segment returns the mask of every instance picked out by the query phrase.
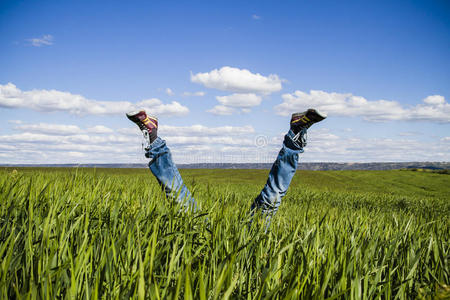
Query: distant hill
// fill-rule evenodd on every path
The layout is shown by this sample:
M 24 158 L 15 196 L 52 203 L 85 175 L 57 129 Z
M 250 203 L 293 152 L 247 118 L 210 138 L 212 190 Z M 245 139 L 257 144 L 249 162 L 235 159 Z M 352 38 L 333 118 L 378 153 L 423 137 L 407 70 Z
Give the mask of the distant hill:
M 298 169 L 303 170 L 386 170 L 411 168 L 432 169 L 450 169 L 450 162 L 382 162 L 360 163 L 346 163 L 324 162 L 303 162 L 298 164 Z M 197 163 L 195 164 L 177 164 L 178 168 L 183 169 L 270 169 L 272 165 L 271 163 Z M 1 167 L 71 167 L 94 168 L 147 168 L 147 164 L 0 164 Z

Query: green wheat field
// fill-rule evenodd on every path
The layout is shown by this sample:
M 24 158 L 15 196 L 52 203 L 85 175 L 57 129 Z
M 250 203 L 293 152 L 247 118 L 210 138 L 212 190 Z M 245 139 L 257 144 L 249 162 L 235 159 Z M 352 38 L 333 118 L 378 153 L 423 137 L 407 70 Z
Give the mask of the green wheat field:
M 0 299 L 180 299 L 450 299 L 450 227 L 450 176 L 446 174 L 402 170 L 388 171 L 298 171 L 276 217 L 266 232 L 262 217 L 249 224 L 249 207 L 265 183 L 269 170 L 181 170 L 182 176 L 201 208 L 196 213 L 186 212 L 166 197 L 149 171 L 144 169 L 1 168 L 0 173 Z

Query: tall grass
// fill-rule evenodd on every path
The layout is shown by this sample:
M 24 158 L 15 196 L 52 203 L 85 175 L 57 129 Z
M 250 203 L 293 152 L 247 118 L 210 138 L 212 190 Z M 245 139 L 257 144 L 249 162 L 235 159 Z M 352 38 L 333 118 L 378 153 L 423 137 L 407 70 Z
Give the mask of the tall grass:
M 279 299 L 316 298 L 372 299 L 449 297 L 449 264 L 450 254 L 448 218 L 450 211 L 448 197 L 422 197 L 309 189 L 305 187 L 292 186 L 268 232 L 264 232 L 264 225 L 257 221 L 249 227 L 248 207 L 263 183 L 232 184 L 201 182 L 189 176 L 184 176 L 201 207 L 197 213 L 185 212 L 167 198 L 148 173 L 118 172 L 113 174 L 79 170 L 46 172 L 2 170 L 0 174 L 0 298 L 65 298 L 212 299 L 233 298 L 250 299 L 273 298 Z M 238 178 L 241 174 L 235 170 L 234 176 Z

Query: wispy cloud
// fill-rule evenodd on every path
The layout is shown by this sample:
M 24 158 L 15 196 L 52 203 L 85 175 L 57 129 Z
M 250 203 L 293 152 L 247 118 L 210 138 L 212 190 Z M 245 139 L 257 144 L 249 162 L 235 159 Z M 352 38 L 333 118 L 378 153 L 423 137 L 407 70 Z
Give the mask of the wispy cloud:
M 254 14 L 252 15 L 252 19 L 256 20 L 260 20 L 261 18 L 261 16 Z
M 185 92 L 184 91 L 183 96 L 198 96 L 200 97 L 205 95 L 206 93 L 202 91 L 198 91 L 196 92 Z
M 33 38 L 26 40 L 33 46 L 38 47 L 45 46 L 49 46 L 53 44 L 53 40 L 54 40 L 53 36 L 49 34 L 45 35 L 42 35 L 44 36 L 37 38 Z
M 412 131 L 408 131 L 404 132 L 401 132 L 397 135 L 405 137 L 410 136 L 417 136 L 421 134 L 420 132 Z
M 234 108 L 222 105 L 217 105 L 210 109 L 206 111 L 209 112 L 215 115 L 231 115 L 235 110 Z
M 173 96 L 176 94 L 171 90 L 173 89 L 167 88 L 166 87 L 166 92 L 168 96 Z
M 62 111 L 78 115 L 103 115 L 122 114 L 126 112 L 143 108 L 157 115 L 184 115 L 190 112 L 188 108 L 175 101 L 167 104 L 156 98 L 145 99 L 135 103 L 124 101 L 102 101 L 87 99 L 81 95 L 72 94 L 68 92 L 53 90 L 38 90 L 22 91 L 13 84 L 9 83 L 5 85 L 0 85 L 0 107 L 11 108 L 22 108 L 48 112 Z

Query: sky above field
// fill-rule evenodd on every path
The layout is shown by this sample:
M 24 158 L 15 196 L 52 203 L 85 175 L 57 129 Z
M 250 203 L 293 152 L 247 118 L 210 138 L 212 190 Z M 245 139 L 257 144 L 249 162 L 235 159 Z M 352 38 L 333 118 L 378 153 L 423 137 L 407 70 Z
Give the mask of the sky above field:
M 313 107 L 328 114 L 327 119 L 311 128 L 301 161 L 317 162 L 450 161 L 450 5 L 448 1 L 120 1 L 6 1 L 0 3 L 0 163 L 145 163 L 138 128 L 124 117 L 127 111 L 143 108 L 160 119 L 159 135 L 166 140 L 177 163 L 228 162 L 273 162 L 289 126 L 290 114 Z

